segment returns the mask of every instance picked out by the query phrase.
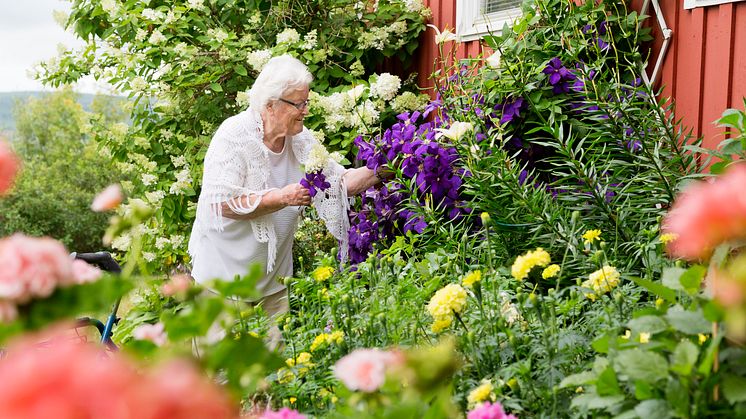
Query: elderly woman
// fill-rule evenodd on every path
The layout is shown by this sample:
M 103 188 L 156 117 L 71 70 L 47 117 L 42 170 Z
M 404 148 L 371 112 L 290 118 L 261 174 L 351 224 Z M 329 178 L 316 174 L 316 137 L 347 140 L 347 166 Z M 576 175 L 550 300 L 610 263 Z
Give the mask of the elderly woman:
M 250 105 L 248 109 L 224 121 L 214 135 L 205 157 L 203 183 L 189 246 L 193 262 L 192 275 L 200 283 L 216 278 L 230 280 L 246 274 L 251 265 L 258 263 L 264 267 L 266 273 L 257 284 L 264 310 L 272 317 L 288 311 L 287 291 L 282 279 L 293 275 L 292 254 L 294 234 L 302 207 L 313 204 L 329 230 L 339 240 L 345 244 L 349 227 L 347 216 L 347 195 L 360 193 L 380 181 L 368 168 L 345 169 L 330 158 L 322 171 L 331 187 L 311 198 L 308 189 L 298 182 L 304 177 L 303 166 L 308 163 L 312 148 L 319 147 L 318 142 L 304 126 L 303 121 L 308 112 L 309 87 L 312 77 L 305 65 L 293 57 L 286 55 L 271 59 L 258 76 L 250 92 Z M 280 332 L 275 328 L 270 339 L 277 341 Z

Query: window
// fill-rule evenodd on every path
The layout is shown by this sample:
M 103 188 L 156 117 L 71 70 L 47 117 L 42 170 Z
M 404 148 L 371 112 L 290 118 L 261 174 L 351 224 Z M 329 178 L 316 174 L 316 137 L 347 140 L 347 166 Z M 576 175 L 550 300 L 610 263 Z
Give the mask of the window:
M 694 9 L 692 8 L 711 6 L 728 3 L 738 2 L 744 0 L 684 0 L 684 9 Z
M 523 0 L 457 0 L 457 16 L 456 33 L 459 37 L 459 41 L 469 41 L 479 39 L 490 33 L 496 34 L 500 33 L 505 23 L 510 23 L 521 14 L 520 6 Z

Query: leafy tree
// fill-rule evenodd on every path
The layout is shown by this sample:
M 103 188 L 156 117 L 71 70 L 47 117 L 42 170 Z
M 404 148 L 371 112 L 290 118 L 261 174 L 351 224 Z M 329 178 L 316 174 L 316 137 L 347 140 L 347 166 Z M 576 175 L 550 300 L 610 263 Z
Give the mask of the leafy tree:
M 71 250 L 80 251 L 98 250 L 102 247 L 101 238 L 107 224 L 107 215 L 90 212 L 89 208 L 94 195 L 108 184 L 118 180 L 119 175 L 108 158 L 101 155 L 84 131 L 90 116 L 77 101 L 76 95 L 69 89 L 18 103 L 14 109 L 17 131 L 13 144 L 23 161 L 23 170 L 12 193 L 0 202 L 0 235 L 6 236 L 17 231 L 36 236 L 49 236 L 59 239 Z M 100 98 L 99 103 L 109 102 L 113 110 L 117 100 Z M 121 118 L 114 112 L 101 118 Z

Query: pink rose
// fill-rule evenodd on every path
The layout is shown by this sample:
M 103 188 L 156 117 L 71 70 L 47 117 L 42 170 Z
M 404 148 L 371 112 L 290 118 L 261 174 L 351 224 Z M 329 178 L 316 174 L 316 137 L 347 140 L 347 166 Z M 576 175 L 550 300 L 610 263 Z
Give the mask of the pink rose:
M 120 185 L 116 184 L 112 184 L 97 195 L 92 202 L 91 209 L 96 212 L 101 212 L 113 209 L 119 206 L 123 199 L 122 191 Z
M 287 407 L 283 407 L 283 408 L 276 412 L 272 411 L 265 411 L 258 419 L 306 419 L 306 416 L 294 410 Z
M 474 409 L 472 411 L 468 412 L 467 419 L 518 419 L 513 415 L 506 415 L 500 403 L 492 403 L 488 401 L 483 403 L 479 405 Z
M 14 183 L 16 177 L 21 165 L 20 161 L 16 155 L 13 152 L 8 144 L 3 141 L 0 141 L 0 196 L 1 196 L 8 192 Z
M 77 259 L 72 262 L 73 276 L 75 280 L 75 283 L 80 284 L 94 282 L 99 279 L 102 275 L 102 271 L 98 268 L 89 264 L 82 260 Z
M 340 359 L 333 367 L 334 375 L 347 386 L 350 390 L 359 390 L 365 392 L 371 392 L 375 391 L 382 386 L 385 381 L 387 369 L 398 362 L 399 358 L 395 353 L 383 351 L 375 348 L 373 349 L 358 349 Z
M 70 284 L 74 283 L 72 264 L 67 252 L 62 244 L 50 238 L 32 238 L 19 234 L 0 240 L 0 298 L 14 301 L 22 304 L 27 302 L 32 298 L 43 298 L 49 296 L 57 286 Z
M 157 346 L 161 346 L 165 344 L 167 340 L 167 336 L 165 332 L 163 323 L 159 322 L 154 324 L 143 324 L 138 326 L 133 330 L 132 335 L 135 339 L 149 341 L 153 343 Z
M 708 182 L 699 182 L 690 186 L 676 198 L 672 208 L 666 216 L 663 225 L 664 232 L 676 234 L 677 238 L 668 245 L 668 252 L 674 256 L 690 260 L 699 260 L 707 258 L 716 246 L 726 241 L 746 236 L 746 195 L 743 191 L 746 184 L 746 164 L 739 164 L 734 166 L 724 174 Z
M 710 269 L 706 278 L 706 284 L 714 299 L 725 307 L 732 307 L 740 305 L 744 300 L 744 291 L 743 287 L 738 279 L 731 276 L 728 272 L 717 269 Z
M 228 397 L 215 385 L 196 371 L 191 365 L 181 362 L 173 362 L 151 371 L 139 372 L 139 368 L 121 353 L 108 353 L 104 357 L 101 348 L 90 345 L 82 345 L 63 337 L 46 334 L 42 336 L 27 337 L 10 346 L 6 357 L 0 364 L 0 418 L 46 419 L 51 418 L 67 419 L 80 418 L 133 419 L 190 419 L 194 418 L 231 419 L 239 417 L 237 410 Z M 49 342 L 43 347 L 39 347 L 38 341 Z

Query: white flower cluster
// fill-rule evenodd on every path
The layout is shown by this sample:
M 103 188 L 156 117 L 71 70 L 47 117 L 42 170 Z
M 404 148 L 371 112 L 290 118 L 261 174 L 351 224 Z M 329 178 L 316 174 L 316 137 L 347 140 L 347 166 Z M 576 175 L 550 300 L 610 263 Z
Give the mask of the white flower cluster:
M 130 81 L 130 89 L 135 93 L 141 93 L 145 92 L 148 86 L 148 85 L 144 78 L 140 76 L 137 76 Z
M 151 35 L 149 39 L 149 43 L 156 45 L 160 44 L 166 41 L 168 39 L 158 30 L 154 30 Z
M 66 25 L 69 18 L 68 14 L 63 11 L 54 10 L 53 13 L 53 17 L 56 23 L 60 26 L 64 28 Z
M 217 42 L 222 43 L 228 39 L 229 38 L 229 34 L 225 31 L 221 29 L 214 29 L 210 28 L 212 29 L 208 29 L 207 33 L 208 37 L 210 37 L 217 41 Z
M 369 130 L 378 120 L 385 104 L 382 100 L 374 102 L 369 99 L 361 100 L 367 91 L 370 97 L 374 96 L 368 87 L 360 84 L 346 91 L 333 93 L 329 96 L 313 96 L 312 104 L 322 110 L 325 123 L 325 129 L 329 131 L 335 131 L 343 127 Z M 376 96 L 382 95 L 389 96 L 394 80 L 385 76 L 381 85 L 376 87 Z
M 247 54 L 247 63 L 253 68 L 257 71 L 261 71 L 262 69 L 272 57 L 272 51 L 268 49 L 252 51 Z
M 176 168 L 185 167 L 187 164 L 186 157 L 183 155 L 180 155 L 176 156 L 170 156 L 172 163 Z
M 236 98 L 236 102 L 238 106 L 242 109 L 246 108 L 249 104 L 250 98 L 250 90 L 239 92 L 238 91 Z
M 205 8 L 204 1 L 205 0 L 188 0 L 188 8 L 199 9 L 197 10 Z
M 165 192 L 160 190 L 156 190 L 158 191 L 150 191 L 145 193 L 145 196 L 148 201 L 152 204 L 157 204 L 165 198 Z
M 141 181 L 144 186 L 150 186 L 154 184 L 158 180 L 157 176 L 147 173 L 145 173 L 141 175 Z
M 420 13 L 424 10 L 426 9 L 422 1 L 423 0 L 403 0 L 404 5 L 407 11 L 409 12 L 416 13 Z
M 276 37 L 276 42 L 279 46 L 279 44 L 292 44 L 297 43 L 300 39 L 300 35 L 295 29 L 291 28 L 287 28 L 279 33 Z
M 401 85 L 401 81 L 399 77 L 388 73 L 383 73 L 377 76 L 374 81 L 370 83 L 370 93 L 371 97 L 376 97 L 388 101 L 395 97 Z
M 102 0 L 101 2 L 101 6 L 104 11 L 111 16 L 115 16 L 118 12 L 118 7 L 115 0 Z
M 322 144 L 318 143 L 313 145 L 310 151 L 309 156 L 307 162 L 305 166 L 305 171 L 308 173 L 319 172 L 323 170 L 326 166 L 330 158 L 330 154 Z
M 383 50 L 386 46 L 389 40 L 389 32 L 388 28 L 377 28 L 372 28 L 370 32 L 365 32 L 360 35 L 358 39 L 358 44 L 361 49 L 367 49 L 374 48 L 379 50 Z
M 166 16 L 163 12 L 159 11 L 150 8 L 146 8 L 142 10 L 141 14 L 144 18 L 157 23 L 162 21 L 165 20 Z
M 399 113 L 404 112 L 409 112 L 423 108 L 429 101 L 429 96 L 424 94 L 418 95 L 412 92 L 407 91 L 396 97 L 391 104 L 391 109 L 395 112 Z
M 303 49 L 310 50 L 316 47 L 318 42 L 317 32 L 315 28 L 313 30 L 307 33 L 304 37 L 304 42 L 302 46 L 300 47 Z
M 172 184 L 169 190 L 170 194 L 178 194 L 182 192 L 186 189 L 190 187 L 192 183 L 192 179 L 191 174 L 189 168 L 186 168 L 176 173 L 176 182 Z

